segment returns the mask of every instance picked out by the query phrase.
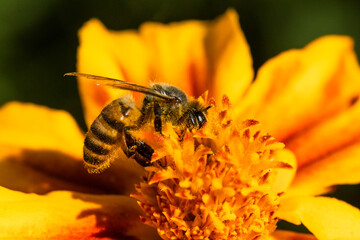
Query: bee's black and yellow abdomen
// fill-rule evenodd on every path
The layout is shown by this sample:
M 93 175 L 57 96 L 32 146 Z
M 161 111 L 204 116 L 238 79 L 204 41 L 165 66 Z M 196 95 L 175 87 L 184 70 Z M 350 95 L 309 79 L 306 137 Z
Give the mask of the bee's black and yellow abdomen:
M 84 140 L 84 152 L 83 150 L 85 164 L 89 172 L 99 172 L 110 165 L 111 160 L 119 156 L 113 156 L 120 148 L 127 157 L 135 159 L 141 166 L 149 166 L 150 164 L 152 155 L 154 151 L 151 147 L 144 142 L 133 137 L 126 129 L 126 127 L 132 127 L 140 116 L 141 112 L 135 107 L 134 103 L 129 102 L 127 98 L 119 98 L 106 106 L 92 124 Z
M 84 145 L 84 152 L 83 150 L 85 164 L 90 172 L 98 172 L 109 166 L 112 158 L 111 156 L 119 146 L 119 142 L 124 132 L 125 125 L 130 123 L 133 119 L 129 119 L 129 115 L 130 111 L 138 111 L 135 107 L 130 104 L 126 98 L 120 98 L 115 100 L 105 107 L 92 124 L 85 138 Z
M 104 161 L 103 156 L 102 156 L 95 154 L 86 148 L 84 148 L 84 159 L 85 163 L 87 166 L 91 166 L 95 167 L 101 165 Z

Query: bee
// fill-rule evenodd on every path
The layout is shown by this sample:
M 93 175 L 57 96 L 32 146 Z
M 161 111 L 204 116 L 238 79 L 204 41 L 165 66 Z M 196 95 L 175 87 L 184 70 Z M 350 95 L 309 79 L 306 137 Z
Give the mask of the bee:
M 139 130 L 147 123 L 153 123 L 155 131 L 161 134 L 164 124 L 168 123 L 180 130 L 179 138 L 180 142 L 187 130 L 200 129 L 207 121 L 207 111 L 211 106 L 203 106 L 199 101 L 195 100 L 189 101 L 185 93 L 181 90 L 171 85 L 160 83 L 152 84 L 151 87 L 146 87 L 132 83 L 116 79 L 93 75 L 74 72 L 72 73 L 66 73 L 65 76 L 76 76 L 101 81 L 102 84 L 119 89 L 128 90 L 145 94 L 141 107 L 137 107 L 134 101 L 128 96 L 121 97 L 113 101 L 105 107 L 91 125 L 85 137 L 83 151 L 84 162 L 89 172 L 99 172 L 109 166 L 112 159 L 110 155 L 120 148 L 128 158 L 133 158 L 136 162 L 142 166 L 151 166 L 151 157 L 155 151 L 145 142 L 135 138 L 130 132 L 132 130 Z

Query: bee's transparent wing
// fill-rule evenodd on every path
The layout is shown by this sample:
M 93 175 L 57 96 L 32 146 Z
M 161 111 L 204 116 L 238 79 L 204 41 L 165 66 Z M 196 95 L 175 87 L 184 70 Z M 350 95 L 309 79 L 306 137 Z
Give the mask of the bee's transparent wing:
M 71 76 L 84 77 L 90 79 L 101 81 L 101 85 L 102 84 L 112 87 L 121 89 L 144 93 L 145 94 L 154 96 L 166 100 L 173 100 L 176 98 L 159 93 L 155 91 L 151 88 L 146 87 L 132 83 L 112 78 L 110 78 L 99 76 L 88 74 L 73 72 L 69 73 L 64 74 L 64 76 Z

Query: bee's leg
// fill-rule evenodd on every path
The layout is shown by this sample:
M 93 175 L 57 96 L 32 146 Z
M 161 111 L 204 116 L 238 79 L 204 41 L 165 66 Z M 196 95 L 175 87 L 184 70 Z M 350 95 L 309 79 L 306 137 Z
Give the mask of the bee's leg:
M 151 164 L 151 158 L 154 152 L 154 151 L 149 145 L 142 141 L 135 138 L 129 133 L 127 131 L 123 131 L 120 142 L 120 145 L 123 151 L 127 157 L 135 159 L 140 165 L 144 167 L 152 165 Z
M 178 134 L 179 140 L 180 142 L 183 141 L 186 131 L 186 129 L 182 129 Z
M 154 108 L 153 106 L 154 112 L 154 123 L 155 131 L 160 132 L 158 133 L 162 134 L 162 122 L 161 117 L 162 111 L 160 105 L 158 103 L 154 103 Z
M 132 129 L 136 129 L 134 128 L 138 129 L 146 123 L 147 119 L 146 118 L 146 113 L 147 115 L 146 111 L 145 113 L 146 109 L 144 110 L 145 109 L 141 109 L 141 113 L 140 117 L 136 120 L 136 124 L 133 126 L 128 128 L 130 129 L 128 130 Z
M 141 128 L 144 124 L 150 120 L 150 116 L 152 116 L 153 112 L 153 106 L 152 102 L 148 100 L 148 96 L 143 100 L 143 104 L 141 110 L 140 109 L 141 114 L 137 120 L 136 119 L 136 123 L 134 127 L 129 127 L 129 130 L 136 129 L 137 129 Z M 137 125 L 137 128 L 136 127 Z

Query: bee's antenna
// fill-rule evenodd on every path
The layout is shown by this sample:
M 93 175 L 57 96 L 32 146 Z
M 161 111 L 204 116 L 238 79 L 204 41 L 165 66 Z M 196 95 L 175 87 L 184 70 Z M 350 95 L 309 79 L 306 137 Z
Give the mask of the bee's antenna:
M 66 73 L 62 76 L 66 77 L 64 76 L 77 76 L 77 73 L 75 72 L 68 72 L 70 73 Z
M 212 104 L 208 106 L 203 110 L 206 111 L 212 107 L 214 106 Z

